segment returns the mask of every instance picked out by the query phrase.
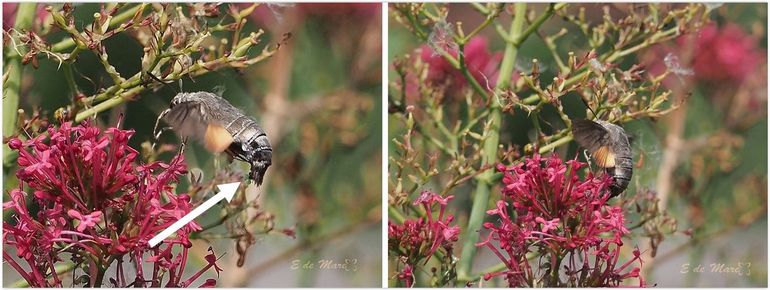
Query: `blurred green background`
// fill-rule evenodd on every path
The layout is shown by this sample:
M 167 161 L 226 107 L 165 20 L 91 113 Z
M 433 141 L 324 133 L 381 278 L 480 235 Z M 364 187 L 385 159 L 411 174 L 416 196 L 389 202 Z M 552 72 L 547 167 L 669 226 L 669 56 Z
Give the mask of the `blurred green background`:
M 643 119 L 624 124 L 625 130 L 634 137 L 634 162 L 642 161 L 641 168 L 637 167 L 626 194 L 632 194 L 643 188 L 660 189 L 659 173 L 663 170 L 670 170 L 671 182 L 665 185 L 668 189 L 667 210 L 678 221 L 678 232 L 665 238 L 658 248 L 657 255 L 644 261 L 650 272 L 644 276 L 647 284 L 662 287 L 767 287 L 767 166 L 768 158 L 767 90 L 767 4 L 734 4 L 715 5 L 708 17 L 716 27 L 738 26 L 744 35 L 737 40 L 753 39 L 750 44 L 740 43 L 723 35 L 724 41 L 717 49 L 726 47 L 741 51 L 743 44 L 759 56 L 741 81 L 707 81 L 699 78 L 697 69 L 692 83 L 687 83 L 690 93 L 683 121 L 682 146 L 674 155 L 677 159 L 672 168 L 664 169 L 663 158 L 665 150 L 674 150 L 664 142 L 673 122 L 669 116 L 655 120 Z M 408 54 L 415 58 L 420 59 L 419 47 L 426 45 L 394 19 L 392 9 L 389 13 L 388 50 L 390 91 L 399 78 L 392 66 L 394 60 Z M 529 72 L 533 58 L 538 60 L 544 85 L 549 83 L 558 70 L 548 49 L 540 38 L 534 35 L 526 39 L 519 52 L 515 70 Z M 500 143 L 522 146 L 532 141 L 535 131 L 528 113 L 519 110 L 503 115 Z M 588 52 L 585 38 L 575 25 L 553 16 L 539 30 L 546 35 L 553 34 L 566 27 L 569 32 L 561 37 L 557 50 L 564 58 L 570 50 L 581 56 Z M 644 11 L 645 4 L 616 3 L 612 4 L 587 4 L 571 3 L 566 10 L 575 15 L 582 7 L 590 24 L 601 23 L 602 9 L 606 6 L 615 18 L 627 16 L 629 8 Z M 617 66 L 626 69 L 635 63 L 644 63 L 650 71 L 663 65 L 665 54 L 660 54 L 661 50 L 677 51 L 677 43 L 672 41 L 660 47 L 649 48 L 622 60 Z M 467 4 L 435 4 L 449 8 L 446 23 L 461 23 L 466 33 L 484 21 L 483 16 Z M 450 192 L 456 196 L 450 204 L 451 212 L 457 216 L 457 224 L 464 228 L 473 200 L 474 183 L 467 183 Z M 401 114 L 389 114 L 389 156 L 397 156 L 397 149 L 390 140 L 404 136 Z M 488 39 L 490 53 L 500 53 L 505 45 L 493 26 L 489 25 L 479 35 Z M 575 117 L 585 116 L 585 106 L 579 98 L 561 98 L 566 113 Z M 474 262 L 474 272 L 498 264 L 499 260 L 488 251 L 481 250 Z M 571 142 L 555 151 L 564 158 L 573 158 L 578 151 L 577 144 Z M 550 124 L 561 124 L 559 117 L 551 107 L 539 116 Z M 632 236 L 633 242 L 643 250 L 650 247 L 647 237 Z M 718 271 L 721 263 L 727 268 L 742 265 L 743 275 Z M 441 190 L 444 186 L 434 178 L 434 182 L 418 190 Z M 498 18 L 505 28 L 510 22 L 511 16 L 508 11 Z M 535 17 L 544 11 L 547 4 L 527 5 L 536 11 Z M 672 87 L 682 86 L 681 80 L 672 77 Z M 690 270 L 701 264 L 706 271 L 700 273 Z M 459 258 L 462 238 L 453 251 Z M 692 239 L 682 232 L 692 229 Z M 459 106 L 447 100 L 443 106 Z M 664 12 L 672 4 L 661 4 Z M 629 216 L 630 221 L 638 221 L 639 217 Z M 394 273 L 391 259 L 389 273 Z M 437 154 L 438 150 L 420 154 Z M 500 194 L 497 187 L 491 195 Z M 737 61 L 736 66 L 746 65 Z M 726 69 L 716 65 L 714 69 Z
M 261 44 L 249 53 L 256 56 L 265 44 L 278 43 L 285 32 L 293 34 L 286 45 L 269 59 L 247 68 L 219 70 L 194 79 L 184 78 L 181 84 L 181 91 L 223 91 L 224 97 L 260 122 L 273 146 L 273 165 L 269 168 L 264 186 L 247 190 L 261 199 L 261 208 L 274 215 L 275 229 L 295 228 L 295 239 L 275 231 L 266 235 L 258 235 L 243 266 L 236 267 L 237 256 L 233 239 L 195 240 L 196 252 L 204 254 L 210 243 L 217 253 L 227 253 L 218 263 L 224 270 L 218 280 L 218 287 L 305 287 L 309 286 L 342 287 L 379 287 L 381 283 L 381 111 L 381 4 L 371 4 L 262 4 L 249 17 L 244 32 L 265 30 Z M 29 113 L 38 108 L 51 120 L 56 109 L 69 103 L 69 89 L 57 62 L 42 57 L 38 70 L 25 65 L 22 77 L 20 107 Z M 180 89 L 177 83 L 140 94 L 137 99 L 98 115 L 97 124 L 102 127 L 114 126 L 120 113 L 126 115 L 122 127 L 137 130 L 130 144 L 138 150 L 143 142 L 150 141 L 155 119 Z M 110 61 L 122 75 L 133 75 L 139 71 L 142 48 L 130 35 L 122 33 L 105 42 Z M 109 84 L 109 79 L 94 54 L 85 51 L 74 64 L 76 84 L 88 95 Z M 189 167 L 202 169 L 205 180 L 213 178 L 215 158 L 197 143 L 192 144 L 185 151 Z M 75 4 L 76 25 L 80 28 L 92 20 L 100 4 Z M 14 174 L 16 160 L 4 160 L 4 195 L 17 184 Z M 9 285 L 18 279 L 18 275 L 4 263 L 4 285 Z M 318 269 L 321 261 L 352 265 L 347 269 Z M 4 23 L 14 16 L 15 4 L 5 3 Z M 161 143 L 179 144 L 178 138 L 170 132 L 162 136 Z M 313 270 L 291 269 L 298 262 L 316 264 Z M 218 214 L 207 214 L 197 220 L 203 225 L 216 219 Z M 46 38 L 53 44 L 64 36 L 63 32 L 54 32 Z M 249 4 L 222 4 L 219 9 L 224 15 L 229 5 L 245 7 Z M 190 264 L 206 265 L 201 255 Z M 160 159 L 168 160 L 171 155 L 167 152 Z M 185 180 L 179 190 L 184 190 L 188 184 Z M 225 233 L 221 226 L 213 232 Z M 236 161 L 235 166 L 248 167 Z

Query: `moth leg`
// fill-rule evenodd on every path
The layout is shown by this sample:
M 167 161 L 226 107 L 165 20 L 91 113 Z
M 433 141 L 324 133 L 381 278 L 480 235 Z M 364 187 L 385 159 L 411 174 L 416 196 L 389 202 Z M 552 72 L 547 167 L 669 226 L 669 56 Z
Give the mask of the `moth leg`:
M 167 115 L 171 110 L 170 108 L 161 112 L 156 120 L 153 131 L 153 135 L 154 135 L 156 140 L 157 140 L 159 136 L 163 131 L 163 128 L 160 133 L 159 131 L 158 133 L 158 127 L 161 119 Z M 165 127 L 168 128 L 172 128 L 170 127 Z
M 167 109 L 162 112 L 161 113 L 156 120 L 153 130 L 153 133 L 154 141 L 152 144 L 152 149 L 154 150 L 158 140 L 161 134 L 166 131 L 172 129 L 172 127 L 168 126 L 169 127 L 164 127 L 159 130 L 158 129 L 159 124 L 161 119 L 170 112 L 171 109 Z
M 590 156 L 589 155 L 587 150 L 582 150 L 582 152 L 590 170 L 593 172 L 593 168 Z
M 229 149 L 226 150 L 227 154 L 229 157 L 229 162 L 231 162 L 234 160 L 239 160 L 245 162 L 250 162 L 249 157 L 247 156 L 241 152 L 237 152 L 233 150 Z
M 221 156 L 218 156 L 221 154 L 214 154 L 213 157 L 213 165 L 215 172 L 219 172 L 222 168 L 221 163 Z
M 234 160 L 237 160 L 245 162 L 249 164 L 249 179 L 252 179 L 252 172 L 251 168 L 253 167 L 252 163 L 249 157 L 242 152 L 235 150 L 227 149 L 227 151 L 228 161 L 231 165 Z
M 188 141 L 188 137 L 184 137 L 182 140 L 180 147 L 180 154 L 183 154 L 186 148 L 186 145 Z
M 200 186 L 204 176 L 204 172 L 200 169 L 196 167 L 188 169 L 189 178 L 190 182 L 193 187 L 196 187 Z
M 160 135 L 164 132 L 170 130 L 174 129 L 173 128 L 169 126 L 170 127 L 166 127 L 160 128 L 160 130 L 155 136 L 154 134 L 154 139 L 152 143 L 151 149 L 153 150 L 155 149 L 159 139 Z

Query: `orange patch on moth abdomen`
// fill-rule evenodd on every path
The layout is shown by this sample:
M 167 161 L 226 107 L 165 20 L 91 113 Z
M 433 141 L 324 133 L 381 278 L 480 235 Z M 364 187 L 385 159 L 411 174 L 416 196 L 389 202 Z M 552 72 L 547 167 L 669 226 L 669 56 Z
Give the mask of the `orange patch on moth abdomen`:
M 209 124 L 207 127 L 206 132 L 204 136 L 204 144 L 205 148 L 212 152 L 219 153 L 224 151 L 231 145 L 234 140 L 232 135 L 222 126 L 217 124 Z

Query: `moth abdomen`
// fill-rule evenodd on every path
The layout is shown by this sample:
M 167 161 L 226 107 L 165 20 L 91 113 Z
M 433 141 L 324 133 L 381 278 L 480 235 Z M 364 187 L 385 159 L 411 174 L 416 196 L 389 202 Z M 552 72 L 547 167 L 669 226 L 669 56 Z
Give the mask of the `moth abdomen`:
M 608 170 L 608 174 L 612 175 L 613 182 L 610 186 L 611 194 L 612 192 L 612 197 L 616 196 L 623 192 L 627 188 L 630 183 L 632 174 L 632 170 L 629 168 L 617 166 L 611 170 Z
M 616 157 L 616 164 L 611 173 L 614 183 L 611 187 L 611 191 L 613 197 L 620 194 L 627 188 L 630 183 L 633 172 L 633 161 L 630 152 L 626 152 L 630 154 L 622 154 Z
M 237 130 L 235 134 L 235 140 L 228 150 L 231 156 L 242 161 L 250 163 L 251 167 L 249 175 L 249 179 L 254 180 L 259 186 L 262 182 L 267 169 L 272 163 L 272 147 L 264 131 L 254 123 L 253 126 L 246 126 L 239 128 L 237 126 L 232 129 Z

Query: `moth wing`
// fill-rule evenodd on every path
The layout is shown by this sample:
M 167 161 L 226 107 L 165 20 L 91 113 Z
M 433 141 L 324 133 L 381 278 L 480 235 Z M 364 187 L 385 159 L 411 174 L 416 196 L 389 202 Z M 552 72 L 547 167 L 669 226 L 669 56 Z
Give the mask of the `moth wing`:
M 607 168 L 615 166 L 615 155 L 611 149 L 611 138 L 608 130 L 598 123 L 589 120 L 582 119 L 578 120 L 573 120 L 572 134 L 579 145 L 588 150 L 593 158 L 599 166 Z
M 579 120 L 573 120 L 572 132 L 574 137 L 578 144 L 592 153 L 596 151 L 601 147 L 610 145 L 609 131 L 599 124 L 589 120 L 581 119 Z
M 184 102 L 175 105 L 165 118 L 180 137 L 191 137 L 201 141 L 207 150 L 218 153 L 225 151 L 233 141 L 233 136 L 220 124 L 209 117 L 208 108 L 200 103 L 194 102 Z

